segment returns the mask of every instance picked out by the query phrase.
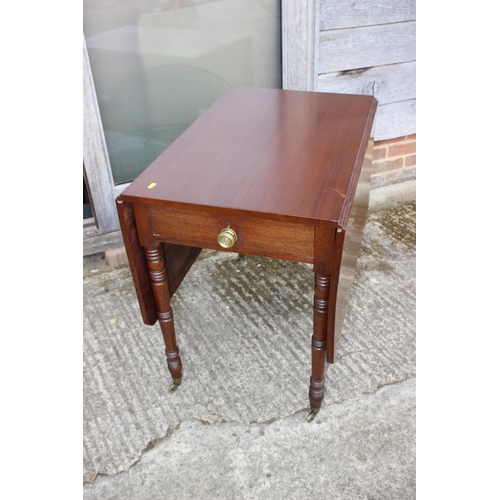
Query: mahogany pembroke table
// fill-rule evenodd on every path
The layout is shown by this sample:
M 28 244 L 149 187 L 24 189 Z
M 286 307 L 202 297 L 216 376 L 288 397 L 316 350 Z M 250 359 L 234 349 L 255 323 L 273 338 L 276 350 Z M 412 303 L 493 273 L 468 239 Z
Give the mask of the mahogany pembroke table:
M 314 275 L 312 366 L 309 395 L 311 410 L 306 420 L 311 421 L 319 410 L 324 396 L 325 361 L 333 364 L 341 332 L 368 209 L 373 141 L 371 133 L 377 102 L 373 96 L 336 94 L 259 88 L 231 88 L 221 97 L 154 161 L 116 200 L 124 242 L 144 322 L 151 326 L 158 320 L 164 338 L 168 368 L 173 378 L 172 391 L 181 384 L 182 366 L 176 339 L 170 299 L 203 248 L 312 263 Z

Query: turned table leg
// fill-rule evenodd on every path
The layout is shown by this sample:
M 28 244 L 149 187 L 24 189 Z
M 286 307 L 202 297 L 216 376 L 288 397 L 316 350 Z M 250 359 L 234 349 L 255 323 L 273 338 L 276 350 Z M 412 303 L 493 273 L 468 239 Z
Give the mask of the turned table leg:
M 170 304 L 170 297 L 161 246 L 154 248 L 146 248 L 145 252 L 150 279 L 155 299 L 158 317 L 166 349 L 165 351 L 167 359 L 168 368 L 173 378 L 173 383 L 170 387 L 170 391 L 175 391 L 181 383 L 182 379 L 182 365 L 176 341 L 173 316 L 172 310 Z
M 309 400 L 310 398 L 311 411 L 307 417 L 308 422 L 312 421 L 320 409 L 324 395 L 326 358 L 327 330 L 329 295 L 331 276 L 322 275 L 315 273 L 314 286 L 314 303 L 313 330 L 311 350 L 312 354 L 312 374 L 310 380 Z

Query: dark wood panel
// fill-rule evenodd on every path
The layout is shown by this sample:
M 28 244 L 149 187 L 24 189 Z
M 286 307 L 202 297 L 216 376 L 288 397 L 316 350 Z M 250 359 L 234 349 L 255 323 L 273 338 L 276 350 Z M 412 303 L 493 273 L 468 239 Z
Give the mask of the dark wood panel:
M 363 232 L 368 213 L 370 189 L 370 182 L 372 166 L 373 140 L 370 140 L 364 159 L 350 212 L 346 230 L 341 233 L 337 233 L 338 239 L 335 244 L 334 271 L 331 294 L 335 298 L 331 302 L 332 307 L 329 313 L 329 318 L 327 342 L 327 362 L 333 363 L 342 332 L 345 316 L 347 311 L 350 292 L 356 271 L 356 266 L 359 254 Z
M 229 90 L 192 125 L 121 194 L 123 199 L 180 208 L 188 206 L 192 210 L 207 211 L 206 207 L 222 208 L 231 213 L 292 222 L 302 221 L 338 223 L 345 203 L 350 204 L 348 194 L 353 171 L 361 168 L 359 153 L 360 140 L 371 128 L 377 103 L 373 97 L 250 88 L 234 88 Z
M 314 226 L 274 221 L 254 220 L 243 217 L 190 211 L 156 206 L 149 206 L 144 209 L 148 210 L 151 230 L 154 238 L 159 241 L 179 243 L 218 250 L 258 255 L 265 254 L 270 257 L 309 262 L 313 262 L 314 248 Z M 236 244 L 229 250 L 224 249 L 219 245 L 217 238 L 221 230 L 227 227 L 227 222 L 237 235 Z
M 344 285 L 351 283 L 356 256 L 349 249 L 349 239 L 359 241 L 360 232 L 352 228 L 354 223 L 359 228 L 366 217 L 366 202 L 359 212 L 360 185 L 369 190 L 367 166 L 371 161 L 371 131 L 378 102 L 371 96 L 304 92 L 268 89 L 231 89 L 120 195 L 122 230 L 126 232 L 129 258 L 144 273 L 144 257 L 165 343 L 169 369 L 174 379 L 174 388 L 180 384 L 182 366 L 176 341 L 170 297 L 197 256 L 201 247 L 219 249 L 218 234 L 231 228 L 234 247 L 224 250 L 312 263 L 314 271 L 312 366 L 310 384 L 311 420 L 320 408 L 324 396 L 325 360 L 333 361 L 334 345 L 341 332 L 342 310 L 339 304 L 347 303 L 348 291 Z M 137 275 L 138 293 L 143 293 L 147 284 Z M 346 282 L 343 275 L 344 268 L 350 272 Z
M 314 265 L 313 269 L 316 274 L 323 275 L 331 275 L 333 271 L 333 251 L 337 229 L 328 227 L 316 226 L 315 231 Z
M 122 230 L 125 247 L 140 307 L 143 320 L 146 324 L 153 325 L 157 319 L 155 300 L 149 279 L 149 275 L 144 250 L 140 245 L 133 210 L 131 204 L 118 199 L 116 203 L 119 219 Z
M 202 249 L 200 248 L 164 243 L 162 245 L 162 249 L 170 296 L 173 296 L 179 286 L 187 273 L 199 255 Z

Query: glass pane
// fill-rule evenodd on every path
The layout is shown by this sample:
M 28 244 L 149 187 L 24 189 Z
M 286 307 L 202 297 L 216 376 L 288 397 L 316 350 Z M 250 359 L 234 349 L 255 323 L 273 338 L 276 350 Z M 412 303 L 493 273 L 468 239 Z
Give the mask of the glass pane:
M 84 0 L 84 31 L 115 183 L 119 184 L 133 180 L 227 89 L 234 86 L 281 87 L 280 0 Z

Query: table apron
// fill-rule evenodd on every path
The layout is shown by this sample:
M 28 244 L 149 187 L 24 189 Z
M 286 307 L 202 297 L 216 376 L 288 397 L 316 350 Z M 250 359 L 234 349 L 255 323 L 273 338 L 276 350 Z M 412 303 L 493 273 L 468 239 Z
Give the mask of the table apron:
M 315 227 L 309 224 L 294 223 L 257 218 L 229 215 L 222 213 L 211 213 L 151 205 L 141 205 L 134 206 L 134 211 L 139 219 L 147 222 L 147 224 L 139 224 L 139 237 L 143 246 L 148 246 L 155 242 L 165 242 L 195 247 L 234 252 L 309 263 L 313 263 L 314 259 Z M 237 235 L 237 241 L 231 249 L 225 249 L 219 245 L 217 238 L 221 230 L 227 227 L 233 229 Z

